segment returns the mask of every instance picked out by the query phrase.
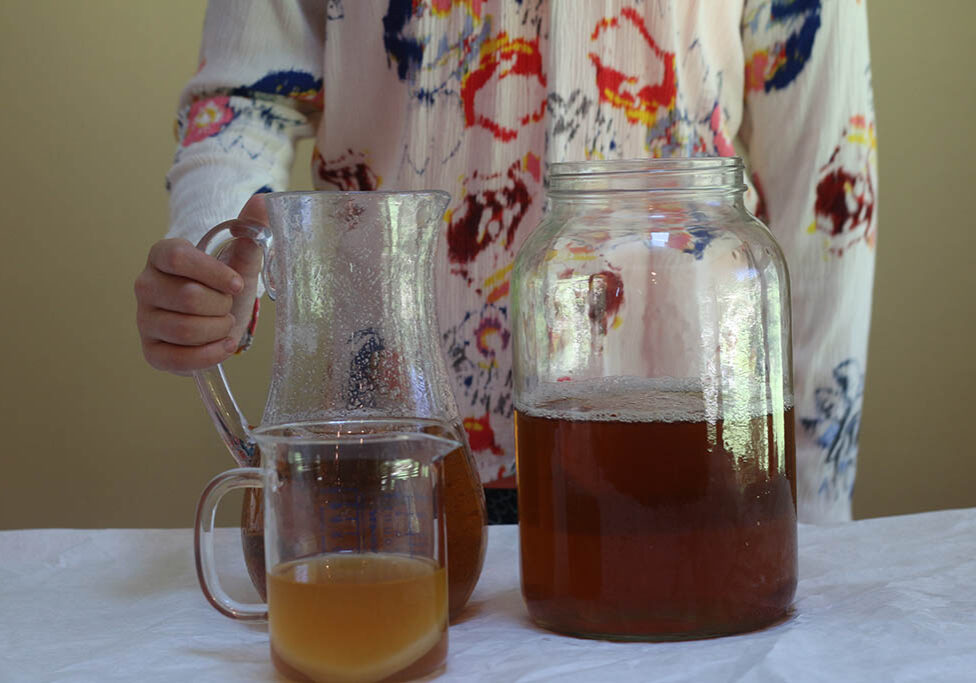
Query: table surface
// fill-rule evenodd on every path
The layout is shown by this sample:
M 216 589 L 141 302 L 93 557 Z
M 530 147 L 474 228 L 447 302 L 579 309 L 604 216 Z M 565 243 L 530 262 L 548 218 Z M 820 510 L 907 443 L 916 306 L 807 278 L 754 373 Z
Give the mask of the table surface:
M 485 571 L 461 620 L 450 628 L 450 654 L 445 670 L 425 680 L 450 681 L 847 681 L 976 681 L 976 508 L 877 519 L 830 526 L 800 526 L 800 578 L 793 617 L 765 631 L 711 640 L 674 643 L 613 643 L 564 637 L 539 629 L 529 621 L 519 594 L 516 526 L 491 527 Z M 154 681 L 281 681 L 268 661 L 267 626 L 233 622 L 214 611 L 200 593 L 194 572 L 191 530 L 29 530 L 0 532 L 0 683 Z M 221 529 L 217 535 L 218 562 L 227 569 L 223 581 L 233 596 L 253 595 L 243 565 L 237 530 Z

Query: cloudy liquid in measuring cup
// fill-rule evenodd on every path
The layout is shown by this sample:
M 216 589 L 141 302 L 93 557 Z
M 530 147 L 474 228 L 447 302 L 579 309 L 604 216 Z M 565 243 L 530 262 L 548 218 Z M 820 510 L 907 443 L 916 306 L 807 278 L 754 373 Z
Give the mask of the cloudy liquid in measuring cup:
M 449 590 L 449 607 L 451 620 L 458 616 L 467 602 L 480 576 L 486 551 L 487 535 L 485 528 L 486 515 L 483 490 L 468 446 L 460 446 L 445 456 L 443 463 L 446 485 L 443 495 L 446 515 L 447 555 Z M 264 510 L 260 492 L 256 489 L 246 489 L 241 524 L 245 559 L 252 581 L 264 600 L 266 584 L 264 558 L 265 554 L 263 528 Z M 464 431 L 460 426 L 454 426 L 453 431 L 440 427 L 427 429 L 427 433 L 454 439 Z M 356 472 L 345 474 L 355 482 Z
M 426 559 L 383 553 L 337 553 L 317 556 L 279 565 L 268 575 L 268 598 L 272 659 L 281 672 L 297 680 L 354 682 L 359 681 L 404 680 L 428 673 L 443 661 L 447 652 L 447 570 Z
M 667 639 L 712 636 L 755 629 L 781 618 L 789 608 L 796 586 L 795 448 L 792 406 L 778 416 L 751 409 L 724 412 L 726 420 L 707 419 L 701 387 L 687 382 L 609 378 L 562 387 L 563 392 L 515 408 L 523 595 L 532 618 L 542 625 L 561 632 L 602 637 Z

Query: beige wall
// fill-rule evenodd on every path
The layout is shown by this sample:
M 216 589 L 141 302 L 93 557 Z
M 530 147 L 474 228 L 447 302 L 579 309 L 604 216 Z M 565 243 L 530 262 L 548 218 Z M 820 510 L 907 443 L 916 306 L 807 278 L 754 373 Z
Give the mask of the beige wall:
M 874 306 L 862 427 L 861 455 L 854 501 L 855 516 L 864 517 L 976 505 L 976 441 L 967 434 L 973 423 L 972 390 L 976 384 L 976 221 L 972 207 L 976 197 L 976 77 L 976 45 L 971 30 L 976 21 L 976 3 L 966 0 L 875 0 L 869 4 L 873 77 L 879 134 L 880 218 Z
M 163 181 L 173 150 L 172 124 L 175 99 L 183 81 L 195 70 L 204 0 L 137 2 L 130 0 L 5 0 L 0 3 L 0 74 L 5 95 L 2 110 L 0 184 L 6 194 L 2 249 L 3 333 L 0 344 L 3 439 L 0 474 L 0 528 L 59 526 L 190 526 L 196 497 L 210 476 L 232 464 L 203 411 L 191 381 L 150 370 L 142 360 L 134 325 L 133 278 L 142 267 L 148 245 L 165 231 L 167 209 Z M 968 30 L 976 23 L 976 2 L 873 0 L 870 19 L 880 143 L 881 221 L 875 310 L 855 510 L 862 517 L 976 504 L 976 454 L 966 430 L 972 419 L 967 392 L 976 381 L 973 295 L 976 291 L 974 222 L 966 204 L 974 194 L 976 96 L 971 69 L 976 52 Z M 259 419 L 270 356 L 269 312 L 254 351 L 227 366 L 246 413 Z M 308 185 L 306 146 L 299 157 L 295 186 Z

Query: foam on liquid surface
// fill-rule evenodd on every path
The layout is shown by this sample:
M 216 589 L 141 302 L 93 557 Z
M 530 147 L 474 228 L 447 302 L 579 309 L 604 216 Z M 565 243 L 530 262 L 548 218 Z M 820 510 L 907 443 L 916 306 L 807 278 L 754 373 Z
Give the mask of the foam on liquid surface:
M 516 410 L 525 415 L 551 419 L 583 421 L 650 422 L 699 422 L 732 417 L 759 417 L 771 412 L 766 400 L 762 398 L 765 394 L 758 385 L 743 387 L 738 396 L 727 390 L 720 399 L 715 391 L 703 391 L 701 380 L 694 378 L 663 378 L 607 377 L 545 384 L 515 401 Z M 783 409 L 792 407 L 792 397 L 785 396 Z

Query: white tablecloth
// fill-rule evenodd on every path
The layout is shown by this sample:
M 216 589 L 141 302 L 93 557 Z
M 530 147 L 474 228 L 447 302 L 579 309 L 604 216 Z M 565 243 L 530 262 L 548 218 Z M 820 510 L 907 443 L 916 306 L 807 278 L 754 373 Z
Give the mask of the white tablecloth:
M 450 659 L 437 681 L 612 681 L 976 681 L 976 508 L 879 519 L 825 527 L 800 526 L 800 579 L 793 618 L 765 631 L 713 640 L 677 643 L 612 643 L 562 637 L 534 627 L 527 619 L 518 588 L 517 527 L 491 527 L 485 572 L 461 621 L 450 629 Z M 267 627 L 231 621 L 211 609 L 196 585 L 190 530 L 31 530 L 0 532 L 0 682 L 170 682 L 279 681 L 268 660 Z M 218 561 L 228 568 L 225 582 L 230 592 L 242 597 L 249 591 L 236 529 L 218 533 Z

